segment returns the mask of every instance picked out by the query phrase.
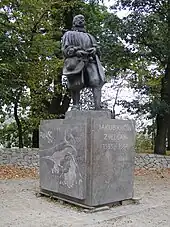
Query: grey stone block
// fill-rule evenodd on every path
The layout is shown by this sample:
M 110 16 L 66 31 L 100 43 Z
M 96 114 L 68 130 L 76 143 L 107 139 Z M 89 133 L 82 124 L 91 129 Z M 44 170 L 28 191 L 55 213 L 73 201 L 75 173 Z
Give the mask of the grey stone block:
M 40 127 L 40 184 L 41 188 L 58 193 L 79 199 L 85 199 L 86 187 L 86 155 L 87 151 L 86 136 L 86 124 L 71 119 L 70 124 L 64 124 L 64 121 L 58 120 L 51 120 L 51 122 L 44 122 Z
M 109 111 L 71 111 L 66 114 L 66 119 L 62 120 L 41 121 L 40 132 L 40 186 L 41 190 L 50 195 L 52 193 L 60 197 L 71 200 L 89 206 L 96 206 L 133 198 L 133 182 L 134 160 L 135 153 L 134 152 L 135 135 L 134 126 L 134 122 L 125 120 L 111 120 L 111 115 Z
M 133 126 L 130 121 L 118 120 L 112 120 L 108 119 L 103 122 L 103 120 L 98 120 L 94 119 L 91 124 L 92 126 L 92 139 L 91 137 L 93 154 L 92 159 L 93 170 L 92 177 L 92 205 L 99 205 L 111 202 L 120 201 L 124 199 L 132 198 L 133 192 L 133 180 L 134 158 L 134 130 Z
M 78 111 L 74 110 L 76 111 L 68 111 L 65 115 L 65 119 L 72 119 L 70 120 L 74 119 L 78 120 L 81 119 L 85 119 L 98 118 L 107 119 L 111 119 L 111 112 L 110 110 L 100 111 L 88 110 L 90 111 Z

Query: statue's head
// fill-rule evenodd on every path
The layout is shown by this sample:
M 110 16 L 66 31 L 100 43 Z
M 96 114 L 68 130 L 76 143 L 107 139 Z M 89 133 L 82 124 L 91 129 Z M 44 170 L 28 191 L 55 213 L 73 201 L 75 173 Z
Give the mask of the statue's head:
M 76 15 L 73 19 L 73 27 L 77 27 L 84 28 L 85 26 L 85 17 L 82 15 Z

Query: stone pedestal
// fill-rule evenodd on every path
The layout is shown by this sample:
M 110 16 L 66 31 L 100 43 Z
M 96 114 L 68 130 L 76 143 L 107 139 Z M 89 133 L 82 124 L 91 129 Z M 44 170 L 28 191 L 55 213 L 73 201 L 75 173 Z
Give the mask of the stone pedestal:
M 134 122 L 127 120 L 112 120 L 110 111 L 71 111 L 66 114 L 66 118 L 62 120 L 57 119 L 53 120 L 45 120 L 41 122 L 40 129 L 40 188 L 43 193 L 50 195 L 54 195 L 57 197 L 91 207 L 99 206 L 116 202 L 133 198 L 133 182 L 134 160 L 134 151 L 135 135 Z

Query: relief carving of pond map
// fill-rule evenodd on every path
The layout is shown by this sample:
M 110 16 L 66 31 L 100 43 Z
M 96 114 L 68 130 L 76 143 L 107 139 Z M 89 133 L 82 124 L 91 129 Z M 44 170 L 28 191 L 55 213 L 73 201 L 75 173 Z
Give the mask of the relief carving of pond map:
M 61 124 L 56 124 L 58 120 L 54 120 L 53 124 L 45 124 L 41 125 L 40 130 L 40 180 L 41 188 L 50 191 L 71 196 L 80 199 L 84 199 L 85 195 L 85 185 L 86 173 L 85 169 L 86 155 L 85 124 L 73 125 Z

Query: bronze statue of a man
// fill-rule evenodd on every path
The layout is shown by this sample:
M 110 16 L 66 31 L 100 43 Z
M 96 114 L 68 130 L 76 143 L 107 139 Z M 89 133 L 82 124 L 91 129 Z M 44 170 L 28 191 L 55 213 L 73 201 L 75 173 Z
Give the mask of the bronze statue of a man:
M 63 73 L 67 78 L 68 83 L 68 87 L 72 93 L 73 105 L 73 109 L 80 109 L 79 101 L 80 99 L 80 91 L 85 87 L 92 88 L 93 95 L 94 99 L 95 107 L 96 111 L 101 109 L 101 89 L 105 81 L 105 75 L 101 63 L 99 59 L 100 54 L 99 53 L 99 49 L 96 41 L 94 37 L 86 32 L 85 27 L 85 19 L 83 15 L 78 15 L 74 17 L 72 30 L 65 33 L 62 40 L 62 49 L 64 56 L 64 64 Z

